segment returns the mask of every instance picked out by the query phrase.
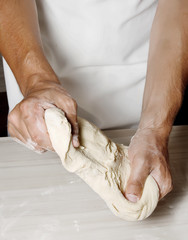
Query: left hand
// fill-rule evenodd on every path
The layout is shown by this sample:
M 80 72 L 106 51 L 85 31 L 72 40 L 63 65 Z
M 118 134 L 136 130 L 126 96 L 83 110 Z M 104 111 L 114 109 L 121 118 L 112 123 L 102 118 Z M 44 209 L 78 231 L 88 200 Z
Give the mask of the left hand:
M 125 196 L 129 201 L 133 202 L 137 202 L 141 197 L 145 182 L 146 179 L 149 174 L 154 178 L 158 185 L 160 193 L 160 199 L 164 197 L 168 193 L 172 190 L 172 180 L 170 172 L 169 164 L 168 151 L 168 137 L 161 133 L 160 129 L 142 128 L 144 129 L 138 129 L 136 133 L 132 139 L 128 150 L 128 154 L 130 162 L 131 167 L 131 171 L 130 175 L 125 192 Z

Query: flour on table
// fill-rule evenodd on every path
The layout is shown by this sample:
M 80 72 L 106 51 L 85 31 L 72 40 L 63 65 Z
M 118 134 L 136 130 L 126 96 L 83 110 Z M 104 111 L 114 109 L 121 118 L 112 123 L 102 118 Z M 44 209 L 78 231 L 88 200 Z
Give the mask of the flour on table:
M 159 189 L 154 179 L 149 175 L 146 180 L 141 199 L 136 203 L 132 203 L 125 198 L 123 194 L 125 190 L 127 181 L 130 174 L 130 168 L 128 158 L 128 147 L 121 144 L 116 144 L 103 134 L 96 126 L 84 119 L 78 117 L 78 121 L 80 129 L 80 140 L 81 146 L 78 148 L 74 148 L 72 144 L 71 126 L 64 114 L 64 112 L 56 108 L 50 108 L 45 111 L 45 119 L 47 127 L 53 147 L 61 159 L 63 165 L 68 172 L 73 172 L 82 178 L 106 203 L 112 212 L 119 217 L 128 220 L 141 220 L 146 218 L 153 212 L 157 205 L 159 196 Z

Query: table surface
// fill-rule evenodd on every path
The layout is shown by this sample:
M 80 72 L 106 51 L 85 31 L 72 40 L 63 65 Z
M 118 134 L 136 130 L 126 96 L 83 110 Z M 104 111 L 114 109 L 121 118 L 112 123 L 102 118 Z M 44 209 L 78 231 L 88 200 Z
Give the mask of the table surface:
M 187 239 L 188 231 L 188 126 L 179 126 L 173 128 L 170 138 L 169 146 L 170 158 L 170 163 L 172 171 L 174 190 L 159 202 L 158 206 L 152 215 L 147 220 L 136 222 L 128 222 L 118 218 L 111 213 L 102 199 L 94 192 L 77 176 L 66 171 L 61 164 L 60 160 L 55 153 L 49 152 L 40 155 L 35 153 L 13 141 L 11 138 L 0 138 L 0 240 L 90 240 L 94 239 L 113 240 L 156 240 L 161 239 L 182 240 Z M 117 130 L 105 131 L 106 135 L 113 139 L 116 142 L 128 145 L 131 138 L 135 130 L 123 130 Z

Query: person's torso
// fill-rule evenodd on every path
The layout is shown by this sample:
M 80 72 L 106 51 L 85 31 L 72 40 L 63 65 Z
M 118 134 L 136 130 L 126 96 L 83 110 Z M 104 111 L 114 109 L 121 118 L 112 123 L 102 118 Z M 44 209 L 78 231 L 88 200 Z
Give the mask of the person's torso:
M 140 117 L 143 93 L 145 81 L 149 46 L 149 36 L 157 4 L 157 0 L 84 0 L 36 0 L 37 4 L 41 34 L 45 55 L 58 76 L 62 84 L 78 103 L 78 115 L 86 118 L 94 123 L 99 127 L 103 129 L 110 128 L 130 127 L 137 124 Z

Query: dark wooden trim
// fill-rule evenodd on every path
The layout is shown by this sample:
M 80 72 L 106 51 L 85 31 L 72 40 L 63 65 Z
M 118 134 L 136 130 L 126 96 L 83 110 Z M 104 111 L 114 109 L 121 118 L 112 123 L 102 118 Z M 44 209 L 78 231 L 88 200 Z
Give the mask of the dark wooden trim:
M 8 109 L 8 105 L 7 96 L 6 92 L 0 92 L 0 137 L 4 137 L 7 136 L 7 121 Z

